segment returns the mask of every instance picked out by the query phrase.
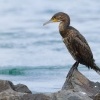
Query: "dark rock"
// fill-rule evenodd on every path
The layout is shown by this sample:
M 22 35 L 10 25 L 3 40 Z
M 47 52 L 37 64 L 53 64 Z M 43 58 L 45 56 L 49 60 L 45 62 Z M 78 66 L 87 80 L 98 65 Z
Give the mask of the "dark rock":
M 11 89 L 7 89 L 7 90 L 0 92 L 0 100 L 20 100 L 21 97 L 23 96 L 23 93 L 20 93 L 15 91 Z M 18 98 L 19 98 L 19 99 L 15 99 Z
M 0 80 L 0 92 L 1 92 L 8 89 L 14 89 L 14 86 L 12 82 L 5 80 Z
M 71 77 L 67 77 L 65 82 L 62 88 L 62 90 L 68 90 L 72 89 L 76 92 L 80 91 L 81 92 L 85 93 L 90 97 L 92 97 L 96 94 L 100 92 L 100 83 L 96 82 L 97 83 L 92 82 L 83 75 L 77 70 L 75 69 L 71 75 Z
M 14 86 L 12 82 L 5 80 L 0 80 L 0 100 L 50 100 L 50 97 L 43 94 L 32 94 L 32 93 L 28 88 L 27 86 L 22 84 L 15 85 Z
M 10 94 L 9 95 L 9 96 L 6 95 L 1 97 L 0 95 L 0 100 L 50 100 L 50 97 L 46 96 L 42 94 L 35 94 L 37 95 L 33 94 L 29 94 L 19 95 L 21 94 L 18 95 L 14 94 L 16 95 L 12 94 L 14 95 Z
M 22 100 L 50 100 L 50 97 L 43 94 L 25 94 L 22 98 Z
M 14 85 L 14 90 L 18 92 L 27 93 L 32 93 L 28 88 L 26 85 L 20 84 L 16 84 L 18 85 Z
M 61 91 L 60 91 L 51 95 L 51 99 L 52 98 L 51 100 L 93 100 L 86 94 L 81 92 L 75 92 L 72 90 L 63 90 Z

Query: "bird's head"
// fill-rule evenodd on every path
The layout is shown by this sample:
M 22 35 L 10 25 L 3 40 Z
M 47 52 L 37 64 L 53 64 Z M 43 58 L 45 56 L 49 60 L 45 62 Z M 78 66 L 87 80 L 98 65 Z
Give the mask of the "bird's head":
M 43 24 L 44 25 L 54 22 L 64 22 L 64 21 L 68 23 L 69 24 L 70 24 L 70 20 L 69 16 L 65 13 L 61 12 L 59 12 L 55 14 L 50 20 Z

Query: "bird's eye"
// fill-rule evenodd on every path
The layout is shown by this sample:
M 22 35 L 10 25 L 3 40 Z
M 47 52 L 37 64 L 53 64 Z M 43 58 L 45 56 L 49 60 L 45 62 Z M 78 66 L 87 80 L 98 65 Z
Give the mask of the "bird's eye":
M 54 21 L 56 18 L 53 18 Z
M 53 17 L 52 20 L 55 20 L 57 18 Z

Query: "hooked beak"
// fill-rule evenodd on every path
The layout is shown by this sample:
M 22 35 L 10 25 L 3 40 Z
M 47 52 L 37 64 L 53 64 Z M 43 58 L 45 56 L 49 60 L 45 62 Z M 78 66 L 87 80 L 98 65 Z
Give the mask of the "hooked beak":
M 57 22 L 61 22 L 55 18 L 53 19 L 51 19 L 47 22 L 43 24 L 43 26 L 49 24 L 50 23 Z
M 46 22 L 43 24 L 43 26 L 53 22 L 54 21 L 50 20 Z

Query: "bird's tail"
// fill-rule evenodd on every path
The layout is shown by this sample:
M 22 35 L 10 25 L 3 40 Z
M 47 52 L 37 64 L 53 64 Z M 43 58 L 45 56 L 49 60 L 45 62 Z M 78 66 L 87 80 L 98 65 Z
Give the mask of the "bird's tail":
M 95 63 L 92 68 L 100 75 L 100 69 Z

